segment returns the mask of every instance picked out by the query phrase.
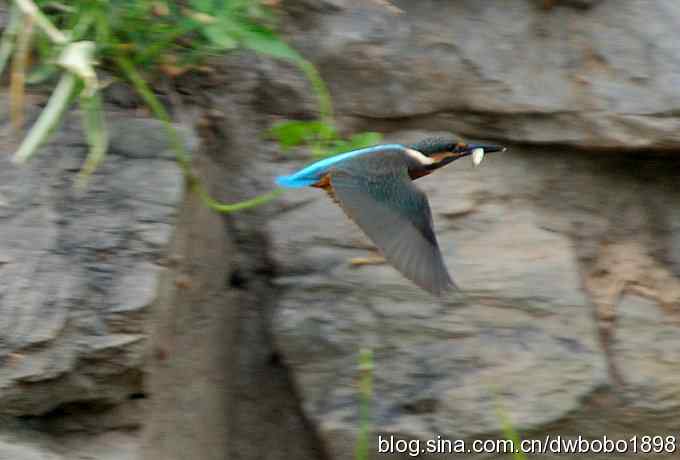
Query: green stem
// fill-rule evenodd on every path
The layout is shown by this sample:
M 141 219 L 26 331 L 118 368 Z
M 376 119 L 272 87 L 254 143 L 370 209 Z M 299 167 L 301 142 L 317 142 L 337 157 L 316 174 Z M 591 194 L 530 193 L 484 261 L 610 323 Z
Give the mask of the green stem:
M 119 53 L 114 55 L 114 60 L 125 76 L 132 84 L 136 90 L 154 114 L 163 124 L 165 128 L 176 156 L 177 161 L 186 176 L 191 177 L 190 163 L 190 159 L 180 138 L 179 134 L 172 124 L 170 116 L 143 78 L 138 72 L 130 60 Z
M 13 160 L 18 163 L 24 163 L 30 158 L 56 125 L 69 104 L 77 82 L 77 77 L 70 72 L 64 72 L 54 91 L 51 95 L 46 106 L 41 113 L 38 119 L 31 129 L 14 156 Z
M 521 439 L 518 433 L 514 428 L 510 419 L 503 407 L 499 392 L 497 387 L 493 386 L 490 390 L 494 393 L 496 405 L 496 414 L 499 419 L 504 437 L 513 441 L 516 448 L 520 447 Z M 522 451 L 512 453 L 513 460 L 527 460 L 526 456 Z
M 177 160 L 188 182 L 190 189 L 198 194 L 202 202 L 209 208 L 221 213 L 228 213 L 252 208 L 265 203 L 280 195 L 282 190 L 278 189 L 252 199 L 230 204 L 222 203 L 211 197 L 191 170 L 191 161 L 178 132 L 172 124 L 170 116 L 151 90 L 146 82 L 137 71 L 131 61 L 120 54 L 115 54 L 114 60 L 157 118 L 162 122 L 169 138 Z
M 80 105 L 83 129 L 85 133 L 89 146 L 89 153 L 80 171 L 76 180 L 76 188 L 83 189 L 87 184 L 89 178 L 98 166 L 105 158 L 108 148 L 108 136 L 102 103 L 99 93 L 95 93 L 91 96 L 87 96 L 84 90 L 80 96 Z
M 320 117 L 322 121 L 334 127 L 332 101 L 330 93 L 325 83 L 315 66 L 310 62 L 303 58 L 298 64 L 299 66 L 311 83 L 317 95 L 319 102 Z
M 84 37 L 90 28 L 94 23 L 96 19 L 96 16 L 90 12 L 88 12 L 81 14 L 81 15 L 78 21 L 69 34 L 72 41 L 77 41 Z
M 14 41 L 15 41 L 21 17 L 20 13 L 16 5 L 12 4 L 8 22 L 2 36 L 0 43 L 0 74 L 1 76 L 14 46 Z
M 185 24 L 180 24 L 177 29 L 168 34 L 160 40 L 150 46 L 142 52 L 135 58 L 135 63 L 139 64 L 153 61 L 156 57 L 169 48 L 179 38 L 200 27 L 200 23 L 189 23 Z
M 32 0 L 15 0 L 15 4 L 21 9 L 23 13 L 33 18 L 38 25 L 53 42 L 59 45 L 64 45 L 68 43 L 68 38 L 65 34 L 55 27 L 47 17 L 35 4 Z
M 224 213 L 228 213 L 245 210 L 256 207 L 270 201 L 283 193 L 283 189 L 276 189 L 264 194 L 251 199 L 231 204 L 220 203 L 211 197 L 200 183 L 196 182 L 194 185 L 194 189 L 199 195 L 203 203 L 211 209 L 217 212 Z
M 360 375 L 359 388 L 360 397 L 359 416 L 359 432 L 356 447 L 356 453 L 355 458 L 358 460 L 369 460 L 369 439 L 371 432 L 371 421 L 370 404 L 372 399 L 373 389 L 373 371 L 374 367 L 372 350 L 367 348 L 360 349 L 359 364 L 359 371 Z

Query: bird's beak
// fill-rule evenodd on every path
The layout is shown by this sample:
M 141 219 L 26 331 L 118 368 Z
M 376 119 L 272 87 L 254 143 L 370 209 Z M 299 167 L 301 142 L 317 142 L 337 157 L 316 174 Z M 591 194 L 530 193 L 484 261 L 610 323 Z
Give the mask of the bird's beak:
M 505 147 L 497 145 L 473 144 L 461 144 L 456 145 L 456 149 L 439 156 L 434 155 L 435 163 L 430 169 L 435 169 L 440 168 L 460 158 L 472 155 L 473 162 L 475 166 L 480 163 L 486 153 L 502 152 L 507 151 Z
M 486 153 L 502 152 L 506 150 L 506 148 L 501 146 L 496 145 L 474 144 L 468 144 L 466 145 L 460 145 L 458 148 L 458 153 L 456 158 L 472 155 L 472 161 L 474 166 L 478 166 L 482 161 Z
M 472 154 L 473 151 L 477 149 L 483 149 L 485 154 L 489 153 L 500 152 L 504 152 L 507 150 L 505 147 L 497 145 L 472 144 L 469 144 L 464 147 L 462 154 L 463 153 L 466 155 Z

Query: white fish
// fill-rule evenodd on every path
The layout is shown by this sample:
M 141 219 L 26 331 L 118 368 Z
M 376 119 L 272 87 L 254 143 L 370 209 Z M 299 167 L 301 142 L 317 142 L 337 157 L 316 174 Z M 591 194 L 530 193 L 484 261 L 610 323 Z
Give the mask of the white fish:
M 475 148 L 472 152 L 472 161 L 474 165 L 474 166 L 478 166 L 482 161 L 484 157 L 484 149 L 482 148 Z

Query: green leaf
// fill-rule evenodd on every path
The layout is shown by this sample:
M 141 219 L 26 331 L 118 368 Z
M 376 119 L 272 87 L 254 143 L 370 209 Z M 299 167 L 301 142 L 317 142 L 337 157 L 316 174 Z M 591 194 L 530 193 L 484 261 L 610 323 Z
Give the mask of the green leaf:
M 229 50 L 237 48 L 238 44 L 237 40 L 233 36 L 229 34 L 225 28 L 221 27 L 222 23 L 206 25 L 201 29 L 204 36 L 215 46 L 221 50 Z
M 300 54 L 281 39 L 272 31 L 264 27 L 252 24 L 241 24 L 240 30 L 238 31 L 241 44 L 245 47 L 259 53 L 300 64 L 304 59 Z
M 269 131 L 270 135 L 277 139 L 284 151 L 299 145 L 316 140 L 335 136 L 335 131 L 332 126 L 320 121 L 288 121 L 275 124 Z
M 195 9 L 204 13 L 211 13 L 213 8 L 213 0 L 191 0 L 190 2 L 191 8 Z
M 353 149 L 362 148 L 378 144 L 382 141 L 382 134 L 377 132 L 364 132 L 353 135 L 350 139 L 349 142 Z
M 135 63 L 145 65 L 156 61 L 161 54 L 171 48 L 177 39 L 187 34 L 195 29 L 202 29 L 202 25 L 195 21 L 190 21 L 186 20 L 179 23 L 176 28 L 169 29 L 166 31 L 147 47 L 144 51 L 139 54 L 135 60 Z

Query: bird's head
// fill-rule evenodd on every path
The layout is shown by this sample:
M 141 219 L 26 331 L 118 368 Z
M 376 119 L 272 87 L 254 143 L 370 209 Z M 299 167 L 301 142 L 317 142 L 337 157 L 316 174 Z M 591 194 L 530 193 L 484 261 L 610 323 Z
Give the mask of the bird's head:
M 503 152 L 507 148 L 497 145 L 475 144 L 467 144 L 453 140 L 449 138 L 428 138 L 409 146 L 409 148 L 425 155 L 431 162 L 428 161 L 424 166 L 429 172 L 444 166 L 458 159 L 472 154 L 477 151 L 477 155 L 498 152 Z M 473 157 L 476 165 L 481 159 L 480 155 L 478 160 Z M 478 149 L 482 149 L 481 153 Z

